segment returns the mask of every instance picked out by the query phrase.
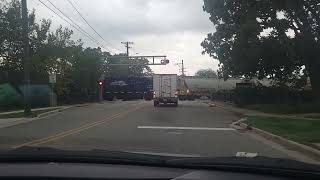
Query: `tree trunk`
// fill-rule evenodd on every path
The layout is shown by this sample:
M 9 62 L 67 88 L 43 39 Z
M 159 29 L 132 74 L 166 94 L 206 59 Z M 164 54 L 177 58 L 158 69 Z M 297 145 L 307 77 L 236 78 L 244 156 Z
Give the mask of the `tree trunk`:
M 309 73 L 310 80 L 312 89 L 313 97 L 313 101 L 318 105 L 320 105 L 320 61 L 315 60 L 309 65 L 309 69 L 308 67 L 307 70 Z

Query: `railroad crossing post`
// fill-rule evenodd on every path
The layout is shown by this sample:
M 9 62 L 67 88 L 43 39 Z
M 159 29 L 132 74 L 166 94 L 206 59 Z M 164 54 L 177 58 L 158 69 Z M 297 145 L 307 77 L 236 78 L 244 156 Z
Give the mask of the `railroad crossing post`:
M 99 101 L 102 102 L 103 100 L 103 84 L 104 84 L 102 80 L 98 80 L 98 89 L 99 93 L 98 91 L 99 97 Z

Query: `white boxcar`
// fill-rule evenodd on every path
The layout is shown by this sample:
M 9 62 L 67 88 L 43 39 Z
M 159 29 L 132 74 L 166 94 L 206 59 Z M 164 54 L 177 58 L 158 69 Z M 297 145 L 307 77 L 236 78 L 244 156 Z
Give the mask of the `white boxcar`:
M 177 85 L 177 82 L 178 78 L 177 74 L 156 74 L 154 75 L 153 76 L 153 80 L 154 100 L 154 106 L 158 106 L 160 103 L 165 104 L 173 104 L 178 107 Z

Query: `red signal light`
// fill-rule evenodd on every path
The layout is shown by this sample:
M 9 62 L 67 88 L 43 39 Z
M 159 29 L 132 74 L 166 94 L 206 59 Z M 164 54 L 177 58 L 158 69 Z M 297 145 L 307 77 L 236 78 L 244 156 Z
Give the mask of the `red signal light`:
M 98 85 L 101 85 L 99 86 L 103 85 L 103 82 L 102 81 L 98 81 Z

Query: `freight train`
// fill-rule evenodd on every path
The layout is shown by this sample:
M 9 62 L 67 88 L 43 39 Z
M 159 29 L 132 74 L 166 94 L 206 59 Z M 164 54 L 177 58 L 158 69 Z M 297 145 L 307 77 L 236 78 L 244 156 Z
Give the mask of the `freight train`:
M 111 100 L 118 99 L 129 100 L 140 99 L 151 100 L 153 97 L 152 86 L 152 77 L 144 76 L 122 76 L 124 77 L 118 76 L 120 77 L 105 77 L 104 79 L 103 98 L 106 100 L 113 101 Z

